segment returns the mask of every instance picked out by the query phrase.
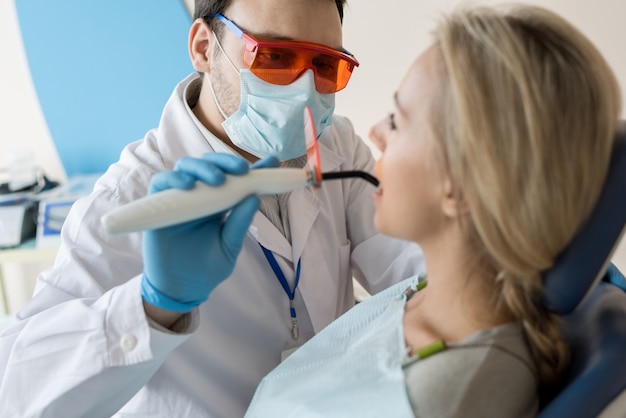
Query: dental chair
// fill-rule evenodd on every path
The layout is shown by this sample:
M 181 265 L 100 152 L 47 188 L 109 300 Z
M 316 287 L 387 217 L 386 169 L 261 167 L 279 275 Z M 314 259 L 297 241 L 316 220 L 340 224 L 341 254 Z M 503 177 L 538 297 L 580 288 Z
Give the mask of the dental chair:
M 551 269 L 545 273 L 545 285 L 544 302 L 549 310 L 564 317 L 563 332 L 571 351 L 571 361 L 560 386 L 542 394 L 542 403 L 538 418 L 581 417 L 626 417 L 626 279 L 610 261 L 612 255 L 626 229 L 626 123 L 622 123 L 613 153 L 608 176 L 600 198 L 589 220 L 565 251 L 561 254 Z

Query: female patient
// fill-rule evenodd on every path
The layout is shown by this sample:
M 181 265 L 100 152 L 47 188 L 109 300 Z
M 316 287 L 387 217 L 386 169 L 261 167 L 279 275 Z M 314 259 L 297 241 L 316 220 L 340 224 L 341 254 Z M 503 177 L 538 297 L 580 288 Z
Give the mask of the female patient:
M 394 112 L 372 129 L 371 138 L 384 153 L 375 168 L 382 185 L 375 195 L 377 229 L 388 235 L 417 242 L 422 247 L 428 268 L 428 278 L 412 278 L 358 305 L 297 351 L 263 380 L 248 411 L 248 416 L 346 416 L 505 417 L 535 417 L 538 405 L 538 385 L 555 383 L 568 360 L 567 349 L 559 334 L 558 319 L 541 305 L 542 271 L 548 269 L 590 214 L 604 182 L 621 107 L 619 87 L 607 63 L 588 39 L 557 15 L 537 7 L 521 6 L 510 8 L 476 8 L 459 11 L 445 19 L 436 30 L 433 45 L 415 61 L 396 93 Z

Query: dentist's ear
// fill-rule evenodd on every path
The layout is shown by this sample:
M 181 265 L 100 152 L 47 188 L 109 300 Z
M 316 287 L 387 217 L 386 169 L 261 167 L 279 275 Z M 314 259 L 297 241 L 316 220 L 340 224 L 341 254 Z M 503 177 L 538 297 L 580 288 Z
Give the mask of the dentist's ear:
M 195 70 L 204 73 L 210 72 L 210 59 L 213 53 L 211 53 L 214 41 L 214 34 L 208 24 L 203 19 L 199 18 L 193 22 L 189 32 L 188 43 L 188 50 L 192 64 Z

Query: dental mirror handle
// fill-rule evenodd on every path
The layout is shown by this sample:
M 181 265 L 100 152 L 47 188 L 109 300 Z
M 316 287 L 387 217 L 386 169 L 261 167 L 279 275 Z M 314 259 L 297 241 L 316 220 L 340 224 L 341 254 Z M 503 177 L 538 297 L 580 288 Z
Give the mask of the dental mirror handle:
M 170 189 L 144 197 L 117 208 L 103 216 L 102 223 L 106 232 L 110 235 L 141 231 L 148 229 L 155 229 L 182 223 L 214 214 L 232 207 L 248 195 L 255 194 L 275 194 L 288 192 L 311 184 L 311 176 L 307 170 L 296 168 L 254 169 L 245 175 L 226 175 L 226 182 L 220 186 L 210 186 L 198 181 L 192 190 Z

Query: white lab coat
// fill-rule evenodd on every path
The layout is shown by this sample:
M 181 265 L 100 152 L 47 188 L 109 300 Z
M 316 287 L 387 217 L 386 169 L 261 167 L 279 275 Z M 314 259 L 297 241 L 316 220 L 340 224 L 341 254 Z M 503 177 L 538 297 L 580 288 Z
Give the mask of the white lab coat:
M 301 256 L 301 277 L 295 300 L 303 342 L 354 305 L 352 274 L 373 293 L 425 269 L 419 247 L 377 234 L 373 226 L 372 186 L 359 179 L 326 182 L 318 191 L 307 189 L 292 192 L 288 202 L 292 239 L 292 246 L 262 213 L 255 216 L 233 274 L 213 291 L 206 303 L 191 313 L 188 332 L 177 334 L 160 329 L 145 318 L 140 291 L 142 266 L 141 233 L 110 237 L 102 229 L 99 218 L 109 210 L 145 195 L 152 174 L 171 168 L 182 156 L 199 156 L 212 150 L 183 103 L 184 88 L 195 76 L 191 76 L 178 85 L 165 107 L 158 129 L 150 131 L 143 140 L 130 144 L 94 187 L 93 194 L 76 202 L 62 230 L 62 245 L 53 268 L 39 275 L 34 298 L 17 314 L 17 322 L 0 337 L 0 416 L 5 417 L 55 416 L 60 417 L 132 416 L 137 417 L 242 417 L 259 381 L 280 362 L 281 353 L 290 343 L 289 301 L 256 241 L 274 252 L 289 281 L 294 279 L 293 265 Z M 373 161 L 370 150 L 355 134 L 347 118 L 335 117 L 333 125 L 325 130 L 319 141 L 323 171 L 372 170 Z

